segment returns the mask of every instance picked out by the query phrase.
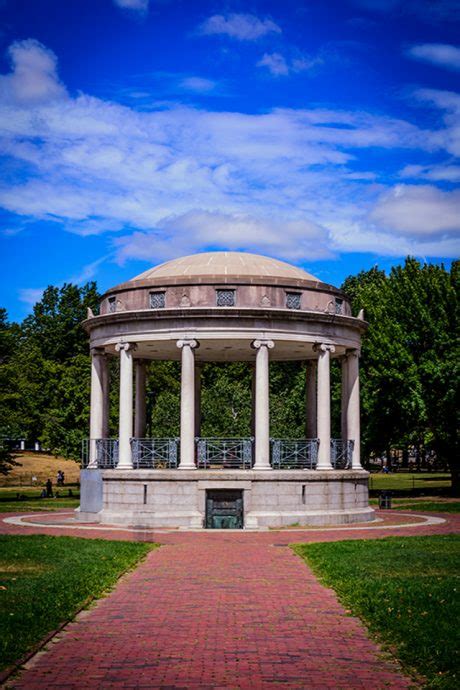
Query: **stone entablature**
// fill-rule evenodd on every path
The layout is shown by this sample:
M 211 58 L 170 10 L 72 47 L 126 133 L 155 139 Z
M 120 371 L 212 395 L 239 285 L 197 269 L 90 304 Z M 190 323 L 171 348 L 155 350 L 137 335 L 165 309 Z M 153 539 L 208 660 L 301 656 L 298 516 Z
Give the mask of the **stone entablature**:
M 135 287 L 129 283 L 107 292 L 101 301 L 100 314 L 106 314 L 111 312 L 153 309 L 159 311 L 164 308 L 175 309 L 200 308 L 217 308 L 217 293 L 220 289 L 233 290 L 236 303 L 230 308 L 281 309 L 296 309 L 333 314 L 351 315 L 350 306 L 343 293 L 324 284 L 318 283 L 311 287 L 300 281 L 294 281 L 289 285 L 284 280 L 282 285 L 271 284 L 267 281 L 256 283 L 238 282 L 233 276 L 225 280 L 220 276 L 216 276 L 214 282 L 199 283 L 195 280 L 182 281 L 178 284 L 169 284 L 163 281 Z M 151 294 L 164 293 L 164 306 L 151 307 Z M 298 307 L 288 307 L 289 295 L 298 295 Z

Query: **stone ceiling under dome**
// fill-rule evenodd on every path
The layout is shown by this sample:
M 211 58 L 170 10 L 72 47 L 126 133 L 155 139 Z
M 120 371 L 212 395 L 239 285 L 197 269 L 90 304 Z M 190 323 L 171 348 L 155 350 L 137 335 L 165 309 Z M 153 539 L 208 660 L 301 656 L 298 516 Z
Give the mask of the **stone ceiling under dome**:
M 227 276 L 262 277 L 288 278 L 298 280 L 318 281 L 316 277 L 297 267 L 276 259 L 251 253 L 219 251 L 195 254 L 172 260 L 151 268 L 131 280 L 136 281 L 163 278 L 199 276 L 214 276 L 218 275 Z

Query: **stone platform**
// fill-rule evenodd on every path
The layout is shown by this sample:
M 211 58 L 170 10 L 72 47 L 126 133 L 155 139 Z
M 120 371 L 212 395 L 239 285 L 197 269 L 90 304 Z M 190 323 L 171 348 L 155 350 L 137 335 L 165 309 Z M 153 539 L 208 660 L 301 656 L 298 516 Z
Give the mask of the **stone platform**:
M 83 470 L 81 476 L 81 504 L 79 518 L 82 522 L 97 522 L 104 524 L 158 528 L 162 527 L 192 529 L 203 528 L 206 524 L 206 492 L 225 491 L 241 492 L 243 511 L 242 528 L 249 529 L 285 527 L 291 525 L 308 526 L 344 525 L 374 520 L 374 510 L 368 506 L 368 473 L 363 470 L 330 471 L 290 470 L 221 470 Z

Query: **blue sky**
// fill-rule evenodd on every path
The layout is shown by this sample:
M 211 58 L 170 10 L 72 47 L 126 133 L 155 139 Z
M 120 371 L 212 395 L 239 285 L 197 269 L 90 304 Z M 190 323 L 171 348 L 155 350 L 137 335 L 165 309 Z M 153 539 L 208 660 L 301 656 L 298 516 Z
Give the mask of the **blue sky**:
M 282 2 L 221 0 L 4 0 L 0 1 L 0 222 L 2 301 L 13 319 L 23 318 L 46 285 L 95 279 L 102 290 L 137 274 L 155 263 L 202 250 L 225 249 L 258 252 L 296 263 L 325 281 L 338 284 L 348 275 L 376 264 L 387 269 L 409 254 L 447 264 L 459 254 L 460 206 L 460 0 L 286 0 Z

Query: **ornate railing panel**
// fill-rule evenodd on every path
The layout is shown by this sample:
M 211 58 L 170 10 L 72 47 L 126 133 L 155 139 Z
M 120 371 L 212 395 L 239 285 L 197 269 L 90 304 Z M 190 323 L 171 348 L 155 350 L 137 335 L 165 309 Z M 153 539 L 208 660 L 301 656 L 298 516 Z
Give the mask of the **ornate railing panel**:
M 271 438 L 271 464 L 273 469 L 315 469 L 317 463 L 318 443 L 318 439 L 279 439 Z
M 354 441 L 347 441 L 339 439 L 331 439 L 331 463 L 334 469 L 351 469 Z
M 133 438 L 131 442 L 133 465 L 134 469 L 173 469 L 177 468 L 179 455 L 179 438 L 144 438 L 146 439 Z
M 251 469 L 253 462 L 253 438 L 234 438 L 230 439 L 218 438 L 196 438 L 197 456 L 197 467 L 200 469 L 211 469 L 215 468 L 230 469 Z
M 94 448 L 96 460 L 96 465 L 98 469 L 106 469 L 115 468 L 118 463 L 118 439 L 84 439 L 82 442 L 82 467 L 84 468 L 89 466 L 92 447 L 94 444 Z

